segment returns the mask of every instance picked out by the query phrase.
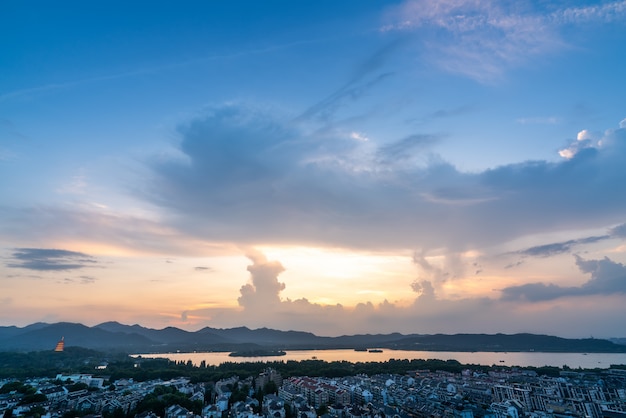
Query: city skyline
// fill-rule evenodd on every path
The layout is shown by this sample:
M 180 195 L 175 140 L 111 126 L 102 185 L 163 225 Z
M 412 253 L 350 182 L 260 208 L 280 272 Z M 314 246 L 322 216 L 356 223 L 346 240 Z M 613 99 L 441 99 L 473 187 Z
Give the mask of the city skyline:
M 158 328 L 173 326 L 185 329 L 247 327 L 306 331 L 329 336 L 363 333 L 537 333 L 579 338 L 626 337 L 622 324 L 626 308 L 626 120 L 623 46 L 626 42 L 626 1 L 523 2 L 410 0 L 375 2 L 190 2 L 183 7 L 165 2 L 32 4 L 3 4 L 0 22 L 0 246 L 0 326 L 65 321 L 94 325 L 109 320 Z

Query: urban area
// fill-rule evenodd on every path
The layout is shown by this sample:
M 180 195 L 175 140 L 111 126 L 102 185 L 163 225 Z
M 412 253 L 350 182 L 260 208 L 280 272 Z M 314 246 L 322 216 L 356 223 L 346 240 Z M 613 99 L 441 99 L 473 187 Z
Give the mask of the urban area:
M 55 379 L 7 379 L 0 381 L 0 417 L 69 418 L 73 417 L 196 418 L 405 418 L 411 417 L 472 418 L 542 418 L 555 417 L 626 418 L 626 370 L 612 369 L 593 371 L 562 370 L 559 376 L 543 376 L 534 371 L 517 368 L 478 372 L 467 369 L 459 373 L 441 371 L 417 370 L 404 374 L 361 375 L 337 378 L 305 376 L 284 378 L 274 368 L 266 368 L 261 374 L 241 379 L 236 376 L 214 382 L 194 382 L 185 377 L 166 380 L 135 381 L 127 377 L 110 381 L 101 375 L 79 374 L 58 374 Z M 173 393 L 186 402 L 171 402 L 160 411 L 147 410 L 147 399 L 158 400 Z

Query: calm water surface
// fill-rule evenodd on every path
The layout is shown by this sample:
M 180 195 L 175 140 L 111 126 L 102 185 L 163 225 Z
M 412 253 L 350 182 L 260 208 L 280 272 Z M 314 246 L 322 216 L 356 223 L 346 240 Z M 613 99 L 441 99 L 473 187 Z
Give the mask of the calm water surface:
M 227 362 L 257 362 L 320 359 L 328 362 L 335 361 L 363 362 L 384 361 L 392 359 L 427 359 L 456 360 L 464 364 L 497 365 L 531 367 L 554 366 L 561 367 L 566 365 L 572 368 L 608 368 L 613 364 L 626 364 L 626 353 L 591 353 L 587 354 L 579 353 L 506 352 L 440 352 L 395 350 L 383 349 L 382 353 L 359 352 L 348 349 L 336 350 L 290 350 L 283 356 L 259 357 L 230 357 L 228 352 L 169 353 L 161 354 L 135 354 L 147 358 L 167 358 L 177 361 L 186 361 L 191 360 L 194 365 L 198 365 L 204 360 L 207 365 L 217 365 Z

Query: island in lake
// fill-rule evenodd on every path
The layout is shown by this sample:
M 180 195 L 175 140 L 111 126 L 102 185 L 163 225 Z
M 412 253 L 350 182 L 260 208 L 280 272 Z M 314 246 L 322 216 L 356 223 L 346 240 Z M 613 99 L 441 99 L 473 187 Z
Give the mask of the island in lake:
M 286 352 L 281 350 L 250 350 L 246 351 L 240 351 L 232 352 L 228 355 L 231 357 L 263 357 L 282 356 L 286 355 Z

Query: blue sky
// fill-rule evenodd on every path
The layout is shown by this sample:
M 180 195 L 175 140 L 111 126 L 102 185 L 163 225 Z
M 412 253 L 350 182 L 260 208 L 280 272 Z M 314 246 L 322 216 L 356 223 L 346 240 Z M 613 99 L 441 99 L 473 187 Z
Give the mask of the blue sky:
M 244 326 L 307 330 L 326 335 L 359 332 L 533 332 L 569 336 L 621 336 L 626 293 L 626 165 L 626 84 L 622 82 L 626 40 L 626 1 L 499 2 L 478 0 L 418 1 L 190 2 L 183 6 L 165 2 L 63 2 L 5 2 L 0 9 L 0 325 L 24 325 L 38 321 L 70 321 L 94 324 L 108 320 L 158 327 L 171 325 L 187 328 Z

